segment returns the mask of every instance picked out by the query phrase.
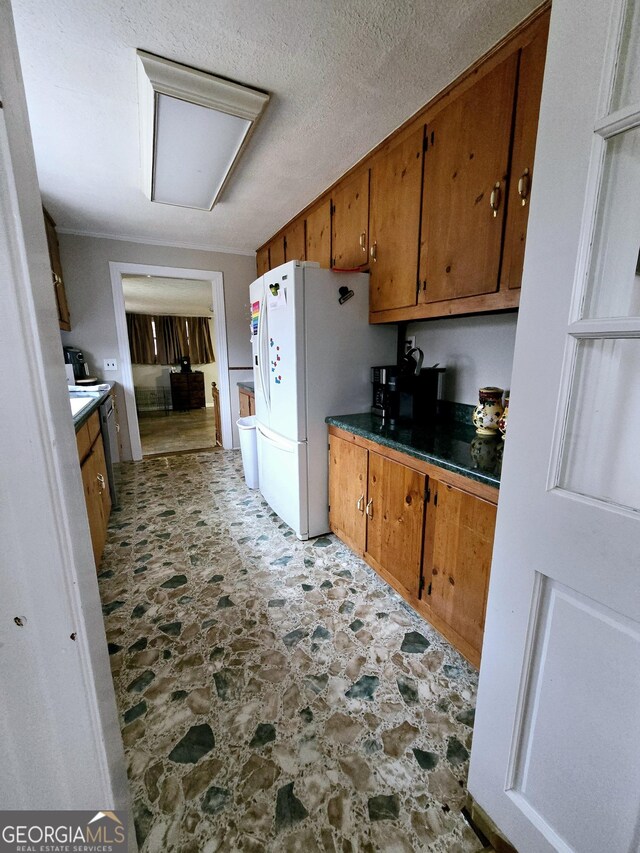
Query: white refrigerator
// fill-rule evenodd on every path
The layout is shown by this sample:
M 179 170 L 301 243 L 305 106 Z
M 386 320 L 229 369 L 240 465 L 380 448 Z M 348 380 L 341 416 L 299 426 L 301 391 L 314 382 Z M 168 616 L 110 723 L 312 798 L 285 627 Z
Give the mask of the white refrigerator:
M 315 263 L 292 261 L 268 272 L 250 286 L 251 330 L 257 426 L 257 443 L 260 491 L 272 509 L 304 540 L 328 532 L 328 463 L 327 416 L 369 411 L 372 398 L 370 367 L 396 362 L 397 327 L 368 325 L 369 275 L 361 273 L 337 273 L 320 268 Z

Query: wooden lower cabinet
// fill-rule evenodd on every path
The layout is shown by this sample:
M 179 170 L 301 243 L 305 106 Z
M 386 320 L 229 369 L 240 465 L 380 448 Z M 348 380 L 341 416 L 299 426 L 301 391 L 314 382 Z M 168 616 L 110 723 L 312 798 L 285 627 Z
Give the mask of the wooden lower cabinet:
M 480 654 L 482 642 L 497 509 L 496 505 L 448 484 L 440 483 L 432 478 L 430 482 L 430 500 L 425 527 L 424 557 L 425 599 L 435 616 L 442 620 L 466 643 Z
M 334 427 L 329 428 L 329 493 L 331 530 L 370 565 L 476 667 L 480 662 L 498 494 L 497 489 L 471 480 Z
M 255 414 L 255 395 L 247 390 L 242 388 L 238 388 L 239 396 L 239 411 L 240 417 L 248 417 Z
M 426 476 L 407 466 L 374 452 L 369 452 L 369 471 L 366 510 L 367 518 L 367 530 L 365 558 L 376 569 L 390 574 L 412 596 L 419 597 L 424 513 L 424 503 Z
M 98 568 L 104 548 L 111 506 L 111 502 L 103 442 L 100 430 L 98 413 L 96 411 L 81 428 L 76 435 L 88 520 L 96 569 Z

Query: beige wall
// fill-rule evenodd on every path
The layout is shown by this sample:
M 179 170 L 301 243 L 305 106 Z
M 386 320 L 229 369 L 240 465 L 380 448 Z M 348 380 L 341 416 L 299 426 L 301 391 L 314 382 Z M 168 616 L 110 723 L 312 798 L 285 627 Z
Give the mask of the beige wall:
M 61 333 L 63 345 L 76 345 L 82 349 L 92 371 L 102 376 L 104 358 L 118 358 L 118 351 L 109 262 L 132 263 L 182 268 L 218 271 L 223 274 L 228 343 L 229 368 L 243 367 L 251 364 L 249 336 L 249 286 L 256 276 L 255 257 L 109 239 L 65 234 L 58 234 L 67 295 L 71 314 L 72 331 Z M 119 398 L 118 406 L 121 429 L 121 450 L 123 459 L 131 458 L 129 435 L 124 400 Z M 121 383 L 120 371 L 108 374 L 110 380 Z

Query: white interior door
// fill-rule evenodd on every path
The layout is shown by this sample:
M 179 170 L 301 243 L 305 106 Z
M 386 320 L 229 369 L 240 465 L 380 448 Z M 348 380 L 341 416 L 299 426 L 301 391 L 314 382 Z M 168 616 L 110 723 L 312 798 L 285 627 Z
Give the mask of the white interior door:
M 468 790 L 520 851 L 630 852 L 640 850 L 640 456 L 638 445 L 640 409 L 640 0 L 554 0 L 536 155 L 536 183 L 533 190 L 505 455 Z

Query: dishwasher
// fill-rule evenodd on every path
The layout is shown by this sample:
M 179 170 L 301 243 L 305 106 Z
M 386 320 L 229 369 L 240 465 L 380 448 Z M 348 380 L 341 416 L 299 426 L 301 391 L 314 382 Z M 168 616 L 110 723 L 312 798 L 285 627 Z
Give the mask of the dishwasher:
M 116 421 L 116 411 L 111 393 L 99 407 L 100 425 L 104 448 L 105 459 L 112 505 L 112 509 L 118 507 L 117 493 L 114 475 L 114 463 L 119 462 L 118 435 L 119 426 Z

